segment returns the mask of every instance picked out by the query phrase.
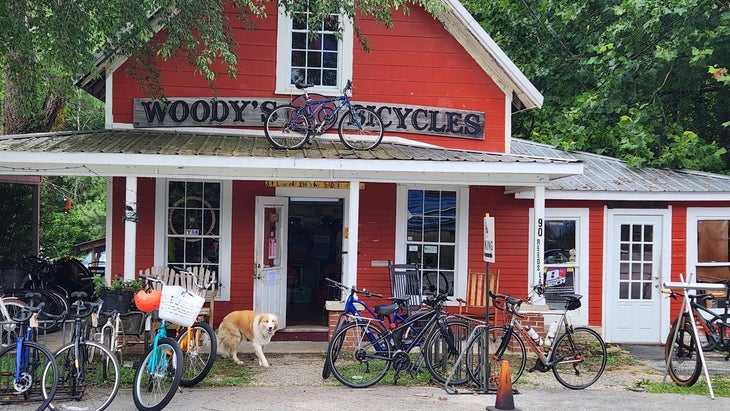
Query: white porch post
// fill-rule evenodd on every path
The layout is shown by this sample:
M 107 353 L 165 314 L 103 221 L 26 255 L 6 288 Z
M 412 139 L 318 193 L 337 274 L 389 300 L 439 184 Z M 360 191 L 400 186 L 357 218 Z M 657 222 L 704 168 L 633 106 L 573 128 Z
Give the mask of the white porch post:
M 350 181 L 348 208 L 348 220 L 346 228 L 347 240 L 347 254 L 343 256 L 346 263 L 342 265 L 346 268 L 342 274 L 342 284 L 357 284 L 358 245 L 359 233 L 359 181 Z
M 126 179 L 125 202 L 125 209 L 123 210 L 125 235 L 124 238 L 124 279 L 135 279 L 136 251 L 136 245 L 137 191 L 137 178 L 128 176 Z
M 544 263 L 543 259 L 544 253 L 544 230 L 545 208 L 545 186 L 536 186 L 534 189 L 534 249 L 534 254 L 533 258 L 534 264 L 534 272 L 529 286 L 540 283 L 543 275 L 544 267 Z M 544 304 L 545 300 L 543 296 L 535 296 L 532 303 Z

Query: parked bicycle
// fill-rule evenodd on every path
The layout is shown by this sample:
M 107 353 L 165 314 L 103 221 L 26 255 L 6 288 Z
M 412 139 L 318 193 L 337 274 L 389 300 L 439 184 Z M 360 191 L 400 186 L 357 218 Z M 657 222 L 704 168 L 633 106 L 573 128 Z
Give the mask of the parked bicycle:
M 505 326 L 488 326 L 484 324 L 476 327 L 469 338 L 465 353 L 467 369 L 472 380 L 481 388 L 493 386 L 498 379 L 495 373 L 499 373 L 501 361 L 506 360 L 510 363 L 511 382 L 515 384 L 526 368 L 527 359 L 526 344 L 537 356 L 537 360 L 529 371 L 552 372 L 559 383 L 570 389 L 584 389 L 596 382 L 600 377 L 605 369 L 607 358 L 606 344 L 597 332 L 587 327 L 573 327 L 567 312 L 580 308 L 582 296 L 577 294 L 563 295 L 565 306 L 557 325 L 554 341 L 549 341 L 544 346 L 541 337 L 536 342 L 528 333 L 529 327 L 521 325 L 520 318 L 526 317 L 518 311 L 523 301 L 504 294 L 489 293 L 494 302 L 494 308 L 506 311 Z M 485 355 L 489 362 L 490 374 L 484 382 Z M 535 292 L 541 295 L 542 285 L 532 287 Z M 487 341 L 483 339 L 484 330 L 488 330 Z M 483 346 L 488 344 L 488 352 Z
M 70 342 L 59 348 L 55 353 L 55 361 L 59 373 L 57 390 L 49 407 L 54 410 L 94 410 L 99 411 L 108 407 L 115 397 L 120 387 L 121 377 L 120 365 L 115 356 L 107 347 L 95 341 L 86 340 L 89 317 L 103 304 L 103 300 L 92 302 L 85 301 L 88 296 L 84 291 L 72 292 L 70 297 L 74 299 L 72 315 L 74 324 Z
M 15 344 L 9 345 L 0 350 L 0 405 L 5 410 L 44 410 L 52 401 L 57 389 L 59 373 L 53 354 L 44 346 L 37 342 L 39 316 L 44 315 L 43 309 L 46 303 L 36 303 L 41 297 L 36 293 L 25 294 L 25 300 L 30 302 L 28 307 L 23 307 L 12 318 L 19 326 Z M 49 317 L 56 322 L 61 316 Z
M 179 386 L 182 377 L 183 361 L 183 355 L 176 340 L 167 336 L 167 320 L 161 319 L 158 329 L 149 347 L 145 351 L 135 373 L 132 390 L 135 405 L 139 410 L 150 411 L 158 411 L 162 409 L 171 401 Z M 150 289 L 154 283 L 164 284 L 161 280 L 140 276 L 147 285 L 147 289 L 140 292 L 135 296 L 135 303 L 138 309 L 144 312 L 152 312 L 160 307 L 162 294 L 159 290 Z
M 300 106 L 290 104 L 278 106 L 266 116 L 264 130 L 267 138 L 274 147 L 285 149 L 295 149 L 312 142 L 314 136 L 323 134 L 335 124 L 341 111 L 342 115 L 339 120 L 338 129 L 339 138 L 346 147 L 355 150 L 368 150 L 377 147 L 382 140 L 384 131 L 383 123 L 378 114 L 371 109 L 351 104 L 352 88 L 352 81 L 348 80 L 341 96 L 318 99 L 312 99 L 306 89 L 314 85 L 297 83 L 295 88 L 303 90 L 304 103 Z
M 693 313 L 698 330 L 699 341 L 696 339 L 688 312 L 684 312 L 679 319 L 672 322 L 665 346 L 665 358 L 668 364 L 668 372 L 671 378 L 679 386 L 691 386 L 696 383 L 702 372 L 702 362 L 698 351 L 698 347 L 705 351 L 717 351 L 726 353 L 725 360 L 730 360 L 730 301 L 730 287 L 726 292 L 724 308 L 719 314 L 707 307 L 707 302 L 716 298 L 710 293 L 688 294 L 690 308 Z M 663 293 L 668 294 L 670 298 L 676 299 L 686 296 L 682 293 L 670 290 L 662 290 Z
M 401 371 L 411 371 L 416 360 L 421 356 L 432 377 L 442 383 L 452 371 L 462 378 L 457 378 L 456 382 L 467 382 L 469 378 L 465 366 L 454 365 L 461 349 L 469 334 L 469 325 L 465 322 L 451 318 L 443 309 L 443 305 L 447 298 L 443 293 L 426 300 L 427 309 L 413 312 L 404 323 L 392 328 L 383 329 L 378 320 L 359 316 L 348 316 L 347 321 L 333 337 L 328 349 L 327 358 L 333 376 L 343 384 L 355 388 L 362 388 L 372 386 L 381 380 L 392 365 L 395 369 L 394 382 L 397 383 Z M 405 332 L 415 326 L 417 330 L 414 336 Z M 413 350 L 419 347 L 418 354 Z M 411 357 L 412 352 L 416 358 Z
M 29 306 L 21 300 L 14 297 L 0 297 L 0 346 L 6 346 L 15 343 L 18 331 L 18 324 L 12 319 L 19 316 L 20 310 Z

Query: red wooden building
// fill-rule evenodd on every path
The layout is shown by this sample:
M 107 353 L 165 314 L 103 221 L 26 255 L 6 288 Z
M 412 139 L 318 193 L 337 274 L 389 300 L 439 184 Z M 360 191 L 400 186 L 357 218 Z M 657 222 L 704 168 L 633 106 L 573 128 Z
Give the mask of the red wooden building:
M 536 312 L 556 301 L 559 291 L 583 294 L 583 306 L 573 315 L 574 322 L 599 327 L 608 342 L 661 342 L 666 336 L 671 315 L 669 302 L 658 293 L 662 282 L 677 279 L 680 272 L 711 280 L 728 278 L 728 223 L 730 219 L 730 180 L 722 176 L 666 170 L 633 170 L 614 159 L 582 153 L 569 153 L 511 137 L 511 116 L 514 111 L 540 108 L 543 97 L 457 0 L 444 0 L 448 10 L 437 18 L 415 7 L 408 16 L 395 12 L 392 30 L 370 20 L 360 23 L 372 51 L 365 53 L 358 45 L 349 26 L 341 40 L 324 28 L 318 40 L 304 41 L 306 33 L 270 5 L 269 18 L 257 22 L 257 30 L 235 27 L 235 40 L 240 44 L 238 78 L 217 81 L 217 100 L 204 79 L 178 63 L 161 63 L 161 81 L 170 104 L 167 108 L 147 98 L 143 89 L 125 73 L 125 59 L 100 62 L 101 80 L 90 77 L 80 85 L 106 103 L 106 130 L 14 136 L 0 138 L 0 174 L 108 175 L 107 274 L 123 273 L 129 277 L 152 265 L 203 265 L 217 269 L 222 285 L 216 306 L 216 324 L 231 309 L 251 309 L 280 313 L 284 327 L 325 325 L 324 301 L 331 297 L 321 278 L 328 276 L 340 277 L 345 283 L 390 295 L 387 260 L 422 264 L 427 275 L 445 279 L 454 298 L 465 295 L 468 270 L 483 270 L 483 216 L 495 217 L 495 261 L 489 269 L 500 272 L 500 292 L 526 297 L 532 284 L 549 283 L 547 297 L 533 300 Z M 302 79 L 316 84 L 312 92 L 337 96 L 348 79 L 354 80 L 354 101 L 376 109 L 386 126 L 383 144 L 363 153 L 346 149 L 332 133 L 299 150 L 274 150 L 263 135 L 262 121 L 268 111 L 298 94 L 292 82 Z

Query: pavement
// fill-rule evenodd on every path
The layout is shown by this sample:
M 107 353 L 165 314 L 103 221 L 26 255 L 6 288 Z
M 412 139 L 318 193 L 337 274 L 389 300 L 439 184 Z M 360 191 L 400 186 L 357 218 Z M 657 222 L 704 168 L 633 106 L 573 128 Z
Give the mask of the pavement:
M 709 395 L 653 394 L 629 389 L 625 386 L 597 384 L 584 390 L 568 390 L 558 384 L 550 374 L 541 374 L 553 380 L 550 384 L 519 384 L 518 393 L 476 394 L 464 391 L 458 394 L 449 394 L 440 386 L 428 386 L 408 387 L 400 385 L 380 384 L 364 389 L 355 389 L 343 386 L 331 377 L 327 380 L 320 379 L 326 342 L 278 341 L 266 346 L 264 350 L 272 366 L 267 369 L 260 368 L 260 378 L 249 386 L 210 388 L 186 388 L 177 393 L 167 408 L 173 410 L 313 410 L 330 410 L 341 409 L 391 411 L 415 411 L 440 409 L 471 410 L 614 410 L 652 410 L 713 407 L 717 409 L 730 409 L 730 398 L 717 397 L 713 399 Z M 627 345 L 622 347 L 641 363 L 641 369 L 660 381 L 665 369 L 662 346 Z M 121 389 L 108 411 L 135 411 L 130 389 Z M 240 358 L 256 368 L 249 343 L 242 343 Z M 729 375 L 730 366 L 720 357 L 713 357 L 714 367 Z M 667 376 L 666 384 L 673 384 Z M 606 379 L 612 381 L 605 372 Z

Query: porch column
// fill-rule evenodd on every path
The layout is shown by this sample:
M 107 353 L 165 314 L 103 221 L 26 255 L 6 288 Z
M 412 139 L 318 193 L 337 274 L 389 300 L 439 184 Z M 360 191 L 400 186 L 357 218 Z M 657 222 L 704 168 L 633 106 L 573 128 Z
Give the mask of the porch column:
M 124 237 L 124 279 L 135 279 L 136 253 L 136 237 L 137 207 L 137 177 L 126 177 L 125 202 L 125 208 L 123 212 L 125 236 Z
M 534 238 L 535 243 L 533 260 L 534 262 L 534 272 L 530 279 L 530 286 L 540 283 L 543 276 L 544 266 L 544 230 L 545 208 L 545 186 L 536 186 L 534 189 Z M 540 304 L 544 304 L 545 300 L 543 296 L 533 296 L 533 303 Z
M 359 233 L 359 181 L 349 181 L 349 188 L 348 215 L 348 220 L 345 233 L 347 237 L 347 246 L 346 253 L 343 257 L 344 261 L 343 266 L 345 269 L 342 274 L 342 283 L 347 284 L 357 284 L 358 245 Z

